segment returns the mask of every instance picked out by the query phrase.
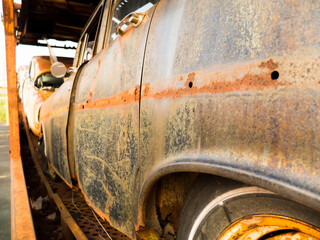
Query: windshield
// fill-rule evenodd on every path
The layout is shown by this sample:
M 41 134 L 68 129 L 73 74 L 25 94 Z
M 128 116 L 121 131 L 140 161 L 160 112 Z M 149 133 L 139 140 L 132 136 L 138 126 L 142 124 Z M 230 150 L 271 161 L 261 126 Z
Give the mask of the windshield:
M 41 76 L 37 78 L 36 83 L 36 87 L 41 88 L 59 88 L 64 81 L 63 78 L 57 78 L 53 76 L 50 72 L 48 72 L 41 75 Z

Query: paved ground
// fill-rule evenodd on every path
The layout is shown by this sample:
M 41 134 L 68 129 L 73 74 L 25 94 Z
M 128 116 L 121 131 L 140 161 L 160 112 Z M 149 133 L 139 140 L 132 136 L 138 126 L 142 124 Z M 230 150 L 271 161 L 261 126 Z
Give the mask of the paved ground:
M 6 240 L 11 238 L 10 209 L 10 169 L 9 150 L 10 146 L 9 145 L 9 126 L 4 123 L 0 123 L 0 239 Z

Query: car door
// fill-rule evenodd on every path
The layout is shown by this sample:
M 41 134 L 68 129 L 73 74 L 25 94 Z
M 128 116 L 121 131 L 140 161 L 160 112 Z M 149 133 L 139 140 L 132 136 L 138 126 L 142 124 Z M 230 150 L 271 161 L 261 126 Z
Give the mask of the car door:
M 135 235 L 132 214 L 133 198 L 130 197 L 134 187 L 134 179 L 138 169 L 139 121 L 139 107 L 140 85 L 144 54 L 149 25 L 153 14 L 155 1 L 117 1 L 113 2 L 111 20 L 106 36 L 106 48 L 95 56 L 82 70 L 74 90 L 75 95 L 74 102 L 71 112 L 71 120 L 69 128 L 73 130 L 71 135 L 73 139 L 76 168 L 79 185 L 91 206 L 103 217 L 108 219 L 112 225 L 131 237 Z M 133 13 L 146 13 L 138 28 L 132 28 L 128 14 Z M 117 26 L 121 26 L 121 37 L 116 30 Z M 142 16 L 143 14 L 131 14 L 131 16 Z
M 68 152 L 67 129 L 69 113 L 69 106 L 72 89 L 74 82 L 77 78 L 77 76 L 80 72 L 81 66 L 92 57 L 94 53 L 93 49 L 94 49 L 95 38 L 99 28 L 99 22 L 102 10 L 104 5 L 102 0 L 86 25 L 78 44 L 76 55 L 73 66 L 69 71 L 70 75 L 56 92 L 44 104 L 41 109 L 41 118 L 45 147 L 44 151 L 50 165 L 61 178 L 70 186 L 72 186 L 72 179 L 74 176 L 73 162 L 69 162 Z

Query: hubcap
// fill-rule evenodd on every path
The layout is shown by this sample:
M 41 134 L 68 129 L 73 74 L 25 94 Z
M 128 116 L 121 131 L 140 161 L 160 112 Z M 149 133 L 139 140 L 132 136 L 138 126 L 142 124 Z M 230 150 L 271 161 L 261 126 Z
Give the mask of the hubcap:
M 320 229 L 316 227 L 298 220 L 286 217 L 279 216 L 273 215 L 251 215 L 243 218 L 235 222 L 225 229 L 218 239 L 219 240 L 229 240 L 233 239 L 242 240 L 320 240 Z

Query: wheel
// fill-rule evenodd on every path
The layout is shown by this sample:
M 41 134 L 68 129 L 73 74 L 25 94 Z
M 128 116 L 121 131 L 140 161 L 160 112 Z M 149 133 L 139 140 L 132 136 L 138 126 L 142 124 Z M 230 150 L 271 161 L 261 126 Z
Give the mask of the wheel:
M 243 240 L 247 239 L 254 240 L 284 240 L 297 239 L 320 240 L 320 214 L 309 208 L 297 203 L 284 198 L 267 190 L 212 176 L 202 176 L 193 186 L 191 191 L 184 202 L 180 215 L 177 236 L 177 240 L 223 240 L 236 239 Z

